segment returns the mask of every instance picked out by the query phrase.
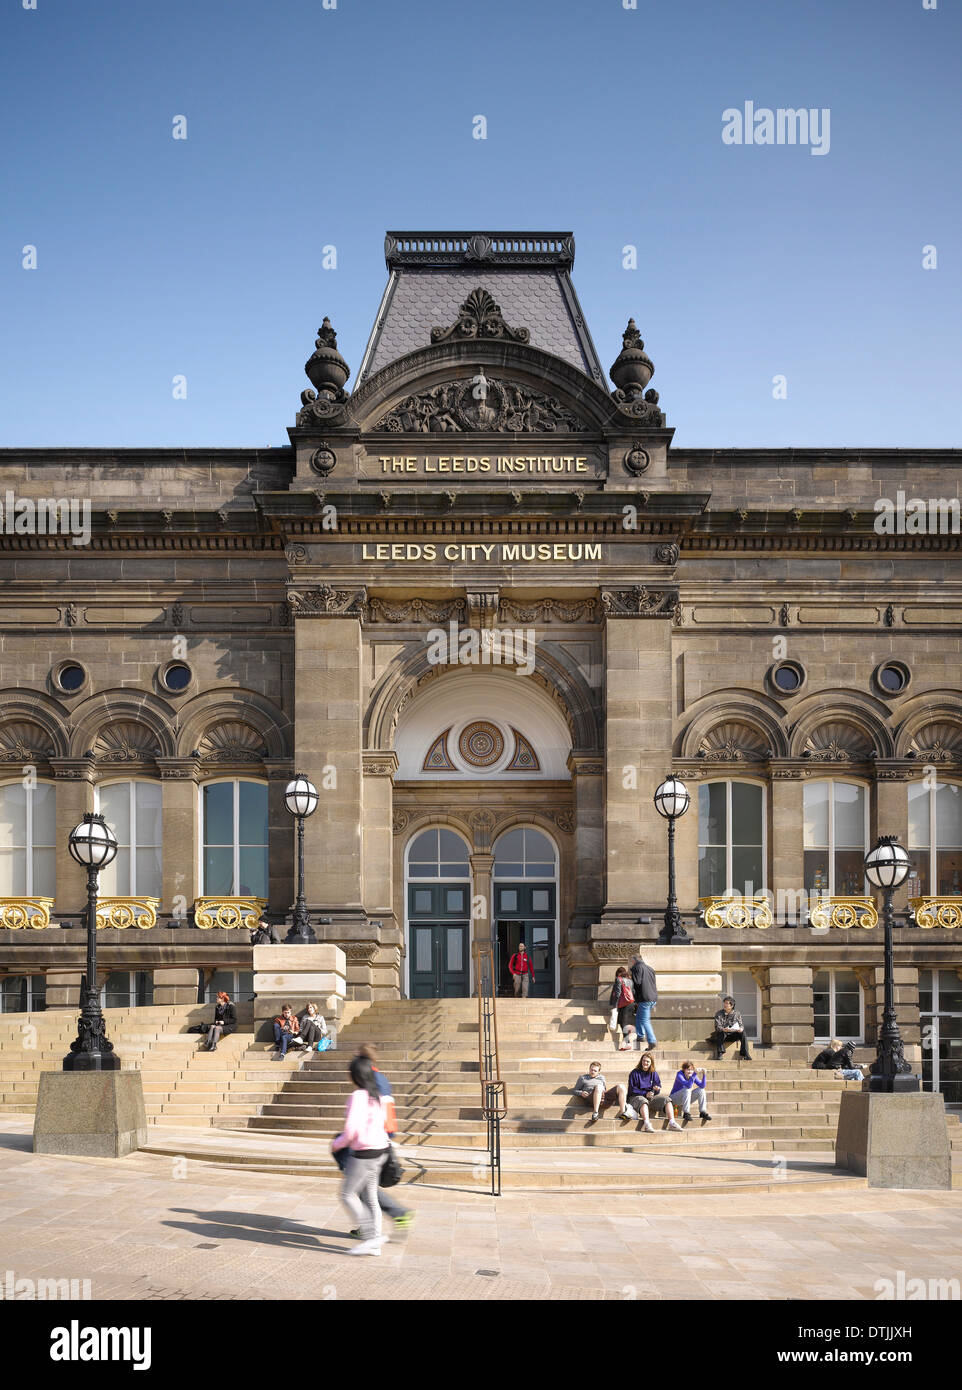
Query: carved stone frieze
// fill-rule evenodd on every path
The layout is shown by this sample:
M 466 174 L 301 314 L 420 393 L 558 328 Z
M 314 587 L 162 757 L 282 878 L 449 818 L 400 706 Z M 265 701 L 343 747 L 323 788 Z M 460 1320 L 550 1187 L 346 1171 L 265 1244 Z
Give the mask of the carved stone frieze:
M 672 617 L 679 600 L 678 591 L 670 589 L 664 590 L 651 590 L 642 585 L 636 585 L 627 590 L 602 590 L 601 605 L 607 618 L 618 617 Z
M 627 965 L 631 958 L 638 951 L 638 941 L 613 941 L 590 941 L 589 947 L 592 957 L 600 964 L 607 964 L 613 962 Z
M 365 591 L 361 589 L 338 589 L 326 585 L 308 590 L 291 589 L 288 593 L 288 603 L 295 617 L 315 616 L 361 617 L 364 615 L 365 601 Z
M 372 964 L 377 958 L 379 947 L 378 942 L 364 941 L 339 941 L 335 943 L 341 947 L 348 961 L 357 963 Z
M 480 367 L 474 376 L 443 382 L 425 392 L 405 397 L 376 423 L 374 429 L 400 433 L 433 433 L 475 431 L 518 432 L 523 433 L 577 432 L 587 429 L 585 423 L 567 409 L 557 398 L 505 379 L 488 377 Z
M 366 621 L 370 623 L 445 622 L 452 620 L 460 621 L 464 619 L 467 609 L 467 602 L 461 598 L 440 601 L 414 597 L 393 603 L 374 597 L 367 603 Z
M 501 339 L 526 344 L 530 341 L 530 331 L 526 328 L 512 328 L 505 322 L 499 306 L 488 291 L 479 286 L 472 291 L 461 305 L 457 320 L 448 327 L 434 327 L 431 331 L 431 343 L 435 344 L 452 339 L 464 340 L 477 339 Z
M 678 562 L 680 552 L 679 545 L 672 543 L 666 543 L 656 547 L 655 553 L 655 557 L 658 562 L 666 565 L 673 566 Z
M 508 598 L 501 599 L 498 613 L 499 621 L 523 623 L 556 621 L 565 623 L 596 622 L 599 617 L 599 603 L 593 598 L 568 602 L 547 597 L 527 603 L 520 603 Z

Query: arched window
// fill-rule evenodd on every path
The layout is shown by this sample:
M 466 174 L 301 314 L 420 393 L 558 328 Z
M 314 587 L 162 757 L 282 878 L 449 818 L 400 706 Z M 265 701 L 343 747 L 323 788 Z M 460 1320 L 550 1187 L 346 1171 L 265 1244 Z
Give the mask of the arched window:
M 865 786 L 850 782 L 821 780 L 807 783 L 804 788 L 804 886 L 806 891 L 839 896 L 860 896 L 864 890 L 863 862 L 867 847 L 868 801 Z
M 266 784 L 249 780 L 233 779 L 205 784 L 202 788 L 202 892 L 206 895 L 247 896 L 268 897 L 268 789 Z
M 909 883 L 909 896 L 938 895 L 962 895 L 962 785 L 937 780 L 931 788 L 921 781 L 908 785 L 908 846 L 913 865 Z
M 100 881 L 102 893 L 106 896 L 127 896 L 136 895 L 160 897 L 162 890 L 162 836 L 161 783 L 137 780 L 100 785 L 97 789 L 98 808 L 118 839 L 118 851 L 115 858 L 102 873 Z
M 766 887 L 766 843 L 763 787 L 757 783 L 727 780 L 700 784 L 698 790 L 699 856 L 699 896 L 750 895 L 761 893 Z
M 56 833 L 55 788 L 53 783 L 39 782 L 31 786 L 18 781 L 0 786 L 0 896 L 55 896 L 55 837 Z
M 494 848 L 494 874 L 496 878 L 516 879 L 529 878 L 554 879 L 556 872 L 556 855 L 554 845 L 542 832 L 531 827 L 516 827 L 499 836 Z
M 439 828 L 426 830 L 416 837 L 408 851 L 409 878 L 452 879 L 463 879 L 469 876 L 469 856 L 468 847 L 460 836 L 450 829 Z

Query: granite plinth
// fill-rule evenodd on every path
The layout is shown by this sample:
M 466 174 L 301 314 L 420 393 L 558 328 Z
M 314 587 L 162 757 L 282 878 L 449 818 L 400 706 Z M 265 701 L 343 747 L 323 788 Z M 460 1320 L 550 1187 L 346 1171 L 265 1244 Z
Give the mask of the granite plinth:
M 66 1072 L 43 1072 L 40 1077 L 34 1127 L 34 1153 L 103 1157 L 121 1157 L 143 1146 L 147 1138 L 147 1123 L 140 1071 Z
M 930 1190 L 952 1188 L 951 1151 L 946 1125 L 943 1096 L 939 1093 L 885 1093 L 862 1091 L 845 1093 L 841 1097 L 836 1143 L 836 1164 L 866 1177 L 870 1186 Z

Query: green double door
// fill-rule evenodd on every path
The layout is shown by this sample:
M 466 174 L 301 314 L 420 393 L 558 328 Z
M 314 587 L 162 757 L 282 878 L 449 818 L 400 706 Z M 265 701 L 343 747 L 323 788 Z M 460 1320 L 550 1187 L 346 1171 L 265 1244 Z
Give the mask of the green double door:
M 408 911 L 411 959 L 410 974 L 410 998 L 468 997 L 470 990 L 470 884 L 463 883 L 408 884 Z
M 502 883 L 496 881 L 494 891 L 495 896 L 496 976 L 499 994 L 508 996 L 514 993 L 513 981 L 508 966 L 520 943 L 524 941 L 534 972 L 534 983 L 529 986 L 529 997 L 551 998 L 556 996 L 555 966 L 556 940 L 556 889 L 554 884 L 514 882 Z

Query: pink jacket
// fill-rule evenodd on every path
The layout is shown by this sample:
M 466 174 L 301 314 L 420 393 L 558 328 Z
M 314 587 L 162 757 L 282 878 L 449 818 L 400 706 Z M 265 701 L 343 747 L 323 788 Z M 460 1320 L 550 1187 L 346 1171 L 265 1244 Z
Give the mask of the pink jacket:
M 348 1146 L 354 1150 L 383 1150 L 388 1148 L 390 1142 L 384 1127 L 383 1105 L 371 1097 L 366 1090 L 358 1088 L 353 1091 L 347 1104 L 344 1131 L 331 1143 L 332 1152 Z

